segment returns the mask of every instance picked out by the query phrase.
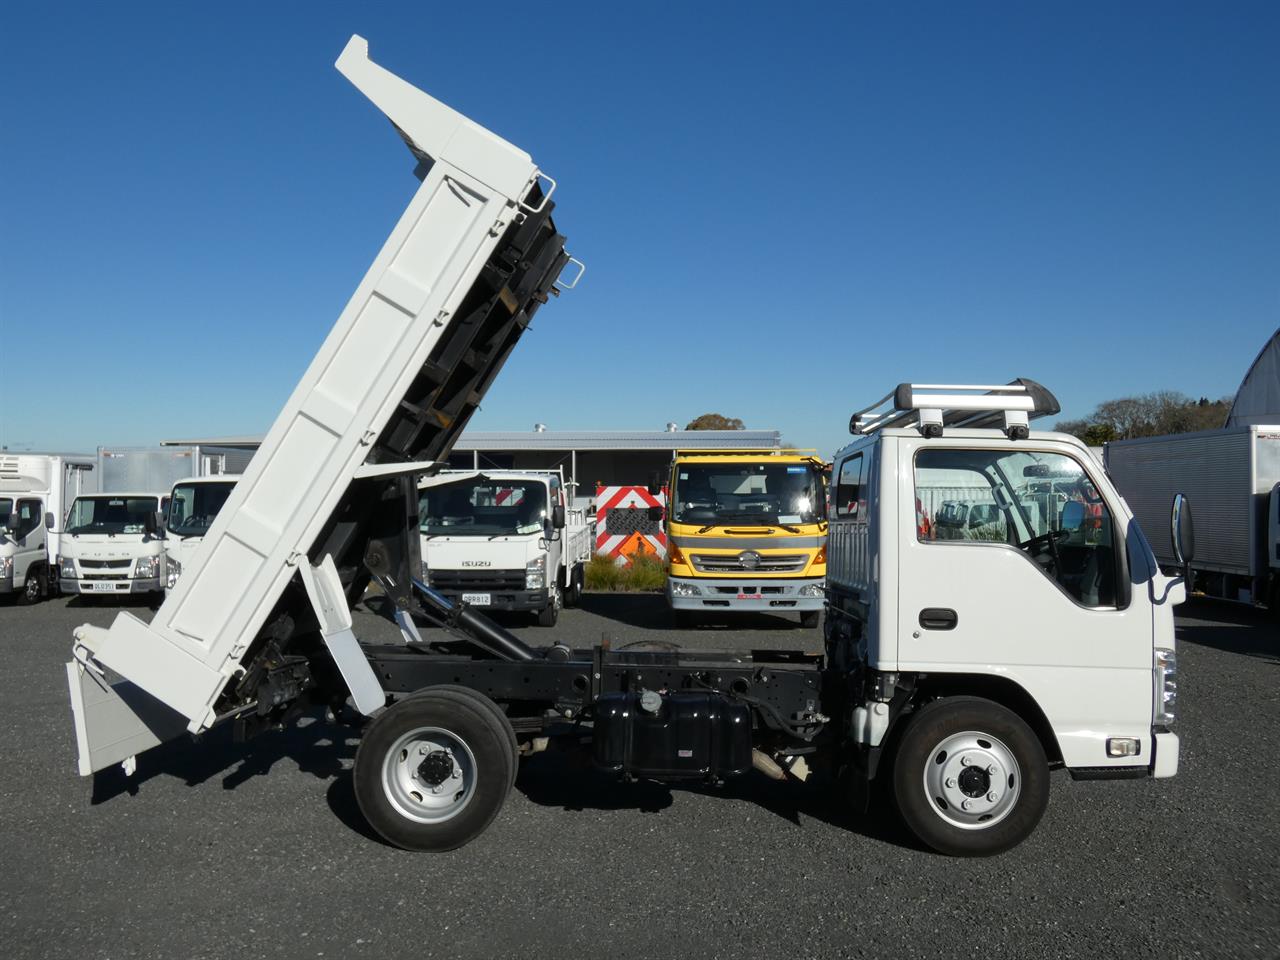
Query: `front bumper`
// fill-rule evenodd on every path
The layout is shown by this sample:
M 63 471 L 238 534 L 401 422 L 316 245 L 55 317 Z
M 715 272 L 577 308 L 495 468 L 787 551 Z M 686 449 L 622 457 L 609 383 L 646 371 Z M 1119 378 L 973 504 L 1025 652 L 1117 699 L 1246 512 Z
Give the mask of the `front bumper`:
M 768 579 L 753 580 L 746 578 L 681 578 L 669 577 L 665 591 L 670 607 L 676 610 L 729 610 L 782 613 L 793 612 L 822 611 L 825 603 L 821 590 L 826 578 Z M 675 583 L 697 586 L 701 592 L 693 596 L 679 596 L 672 591 Z M 819 587 L 818 596 L 803 597 L 798 594 L 806 585 Z
M 465 591 L 467 595 L 478 594 L 488 594 L 489 600 L 488 604 L 472 603 L 468 605 L 481 612 L 492 610 L 505 611 L 542 611 L 550 601 L 550 592 L 546 589 L 515 591 L 507 589 L 488 589 L 482 586 L 470 587 Z M 452 603 L 456 604 L 462 601 L 463 591 L 432 589 L 444 596 Z
M 138 579 L 79 579 L 61 578 L 58 583 L 63 594 L 78 594 L 96 596 L 129 595 L 158 592 L 164 589 L 159 577 Z

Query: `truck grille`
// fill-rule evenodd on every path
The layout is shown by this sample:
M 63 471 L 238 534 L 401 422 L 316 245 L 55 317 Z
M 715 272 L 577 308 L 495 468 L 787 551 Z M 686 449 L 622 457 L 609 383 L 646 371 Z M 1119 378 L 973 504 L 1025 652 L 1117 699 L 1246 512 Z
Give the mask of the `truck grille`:
M 525 570 L 492 570 L 488 569 L 468 570 L 446 569 L 428 569 L 428 584 L 438 590 L 450 592 L 521 591 L 525 589 L 526 575 Z
M 783 573 L 798 572 L 804 569 L 809 559 L 807 555 L 759 555 L 746 552 L 736 555 L 691 555 L 692 563 L 696 571 L 714 573 Z
M 132 564 L 132 560 L 126 558 L 117 560 L 78 560 L 79 566 L 84 569 L 128 570 Z

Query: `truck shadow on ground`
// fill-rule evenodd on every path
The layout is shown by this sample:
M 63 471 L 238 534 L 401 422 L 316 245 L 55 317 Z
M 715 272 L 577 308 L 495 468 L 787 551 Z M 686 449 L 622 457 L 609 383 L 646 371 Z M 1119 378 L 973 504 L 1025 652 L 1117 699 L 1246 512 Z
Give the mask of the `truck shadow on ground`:
M 1280 664 L 1280 619 L 1273 611 L 1264 611 L 1227 602 L 1201 599 L 1194 599 L 1178 608 L 1177 641 L 1257 658 L 1275 664 Z M 1185 618 L 1192 618 L 1197 621 L 1189 623 Z
M 585 593 L 577 605 L 585 612 L 612 620 L 629 627 L 672 632 L 676 630 L 672 614 L 663 594 L 631 593 Z M 701 633 L 718 630 L 801 631 L 798 614 L 733 613 L 732 617 L 717 617 L 713 614 L 698 614 L 699 620 L 693 629 Z
M 236 742 L 230 723 L 214 728 L 200 737 L 197 744 L 185 736 L 160 745 L 138 757 L 136 773 L 127 777 L 118 765 L 94 774 L 91 803 L 95 805 L 107 802 L 123 794 L 138 795 L 143 784 L 157 776 L 175 777 L 191 787 L 203 784 L 221 775 L 223 789 L 231 790 L 254 777 L 268 774 L 277 762 L 285 760 L 295 763 L 300 771 L 324 780 L 334 778 L 345 772 L 355 754 L 360 735 L 359 729 L 348 725 L 328 722 L 318 717 L 308 717 L 279 731 L 272 731 L 247 741 Z
M 727 780 L 721 788 L 696 783 L 672 784 L 643 780 L 626 783 L 591 768 L 587 762 L 570 753 L 551 751 L 523 760 L 515 786 L 528 800 L 541 806 L 555 807 L 569 814 L 591 811 L 635 810 L 642 813 L 659 814 L 673 806 L 677 794 L 703 795 L 727 803 L 746 803 L 771 814 L 798 829 L 804 829 L 804 819 L 815 820 L 884 843 L 920 851 L 926 850 L 889 810 L 883 798 L 874 798 L 867 814 L 855 814 L 834 783 L 817 779 L 807 783 L 773 781 L 754 771 Z

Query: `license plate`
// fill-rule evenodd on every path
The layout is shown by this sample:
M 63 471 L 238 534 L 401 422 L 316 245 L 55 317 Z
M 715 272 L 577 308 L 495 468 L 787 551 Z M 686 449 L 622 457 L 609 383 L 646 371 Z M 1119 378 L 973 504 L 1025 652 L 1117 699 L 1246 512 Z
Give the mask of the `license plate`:
M 487 606 L 491 604 L 491 594 L 487 593 L 464 593 L 460 596 L 463 602 L 475 606 Z
M 115 592 L 116 586 L 113 582 L 88 582 L 84 585 L 89 588 L 91 592 Z
M 759 593 L 739 593 L 736 599 L 755 599 L 753 600 L 763 599 L 763 594 Z

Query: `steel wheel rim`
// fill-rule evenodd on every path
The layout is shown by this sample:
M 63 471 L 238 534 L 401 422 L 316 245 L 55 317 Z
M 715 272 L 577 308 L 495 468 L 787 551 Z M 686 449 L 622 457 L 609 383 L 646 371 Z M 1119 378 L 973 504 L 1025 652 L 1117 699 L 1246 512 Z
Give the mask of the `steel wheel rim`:
M 24 586 L 26 599 L 32 601 L 39 599 L 41 591 L 38 577 L 38 573 L 28 573 Z
M 474 796 L 477 780 L 477 765 L 470 746 L 453 732 L 436 727 L 420 727 L 401 735 L 384 755 L 381 780 L 385 797 L 401 816 L 419 823 L 436 824 L 450 820 L 462 812 Z M 430 769 L 423 773 L 424 761 Z
M 1021 772 L 1013 753 L 1006 744 L 988 733 L 977 731 L 964 731 L 947 737 L 937 744 L 926 757 L 922 783 L 929 806 L 939 818 L 951 826 L 967 830 L 990 829 L 1007 817 L 1017 804 L 1021 791 Z

